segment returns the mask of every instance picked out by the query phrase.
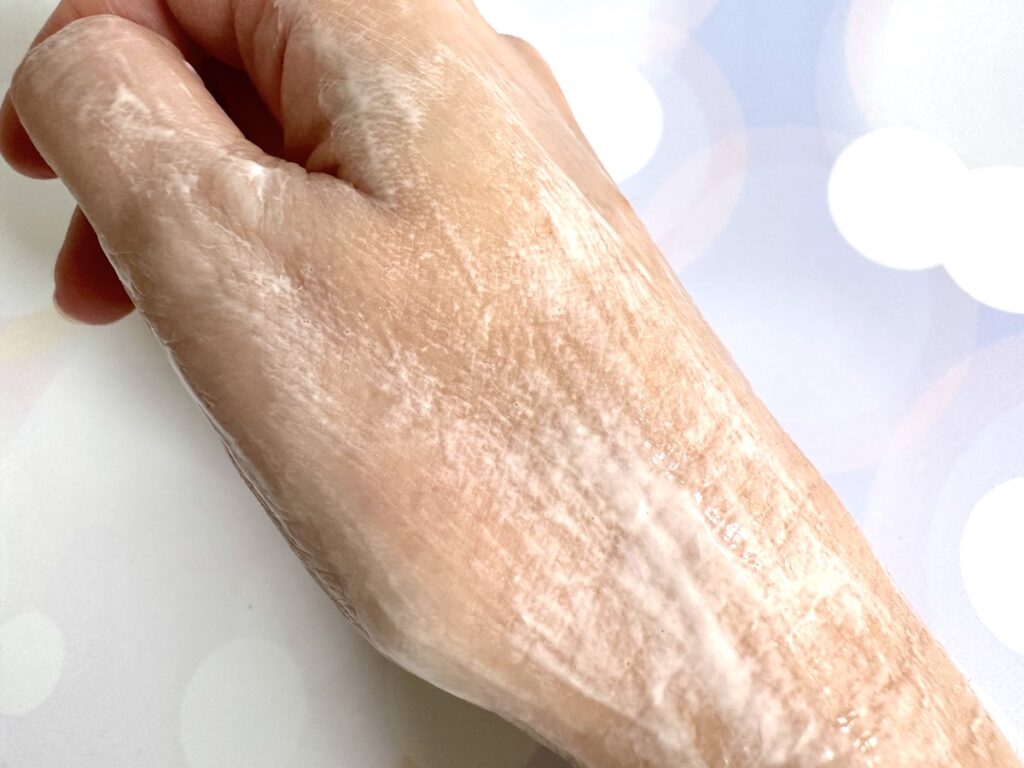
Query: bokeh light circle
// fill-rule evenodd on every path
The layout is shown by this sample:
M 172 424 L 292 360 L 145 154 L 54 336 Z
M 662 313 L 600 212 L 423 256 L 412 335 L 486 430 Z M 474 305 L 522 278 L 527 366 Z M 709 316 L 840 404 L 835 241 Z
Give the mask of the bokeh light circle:
M 742 192 L 728 227 L 705 256 L 690 263 L 682 272 L 682 282 L 771 411 L 809 457 L 825 473 L 849 472 L 876 462 L 904 409 L 910 406 L 933 379 L 973 348 L 977 306 L 940 272 L 884 271 L 850 250 L 831 223 L 825 191 L 832 166 L 826 140 L 813 130 L 794 128 L 748 132 L 749 153 Z
M 1024 79 L 1024 4 L 1014 0 L 852 0 L 847 21 L 846 52 L 850 81 L 863 113 L 873 126 L 906 125 L 917 127 L 945 142 L 971 165 L 1024 164 L 1024 91 L 1018 86 Z
M 52 619 L 42 614 L 33 612 L 20 614 L 0 625 L 0 716 L 19 716 L 27 714 L 43 703 L 51 695 L 61 676 L 64 664 L 64 641 L 60 630 Z
M 960 548 L 960 566 L 968 598 L 983 623 L 1008 647 L 1024 656 L 1024 609 L 1021 598 L 1021 591 L 1024 584 L 1024 477 L 1004 482 L 984 495 L 973 508 L 964 527 Z
M 1024 194 L 1024 167 L 996 166 L 970 170 L 944 142 L 912 128 L 884 128 L 870 133 L 849 145 L 836 159 L 829 181 L 829 205 L 832 218 L 845 239 L 865 257 L 888 268 L 916 270 L 943 264 L 954 281 L 975 300 L 1004 312 L 1024 313 L 1024 217 L 1019 213 Z
M 219 768 L 233 763 L 253 768 L 273 768 L 287 763 L 294 757 L 305 720 L 306 701 L 302 671 L 288 652 L 275 644 L 260 638 L 242 638 L 223 645 L 205 658 L 189 682 L 181 706 L 181 740 L 190 768 Z
M 1020 524 L 1001 522 L 1013 514 L 1013 496 L 1021 490 L 1016 478 L 1024 478 L 1024 456 L 1019 449 L 1024 428 L 1024 379 L 1012 373 L 1024 369 L 1024 336 L 1016 335 L 970 354 L 937 379 L 895 431 L 891 443 L 875 473 L 862 526 L 876 555 L 920 616 L 961 667 L 970 670 L 973 685 L 984 691 L 1013 719 L 1024 717 L 1019 692 L 1024 686 L 1024 657 L 1010 646 L 1020 639 L 1019 563 L 1006 563 L 1008 547 L 1019 562 Z M 1005 539 L 994 548 L 985 543 L 994 528 L 1002 528 Z M 928 426 L 921 424 L 921 413 L 929 413 Z
M 662 139 L 664 119 L 660 97 L 642 72 L 625 62 L 616 63 L 608 60 L 582 62 L 561 55 L 547 58 L 581 129 L 611 177 L 621 183 L 640 172 L 654 156 Z
M 217 689 L 247 692 L 244 676 L 269 667 L 281 706 L 251 697 L 220 718 L 250 717 L 265 724 L 271 714 L 282 723 L 281 743 L 265 753 L 278 757 L 288 744 L 295 765 L 324 768 L 346 761 L 363 766 L 426 765 L 414 751 L 423 739 L 395 740 L 395 732 L 418 733 L 423 709 L 450 707 L 449 695 L 428 686 L 415 692 L 398 687 L 382 698 L 381 689 L 394 674 L 393 666 L 371 648 L 312 579 L 236 473 L 218 438 L 184 390 L 142 320 L 135 316 L 100 333 L 83 334 L 34 403 L 6 449 L 0 495 L 7 555 L 7 606 L 33 606 L 60 628 L 63 652 L 59 686 L 45 699 L 46 716 L 19 718 L 5 723 L 5 756 L 15 765 L 57 765 L 65 761 L 68 744 L 87 744 L 96 765 L 150 764 L 181 765 L 183 744 L 194 765 L 255 764 L 250 747 L 209 731 L 202 714 L 223 700 Z M 494 716 L 478 713 L 487 736 L 474 741 L 480 759 L 523 735 Z M 10 709 L 25 710 L 48 678 L 33 674 L 31 690 L 1 681 Z M 464 737 L 451 718 L 436 723 L 429 754 L 442 754 Z M 316 672 L 316 687 L 308 686 L 310 669 Z M 298 677 L 307 680 L 300 702 Z M 56 647 L 33 641 L 36 650 Z M 49 661 L 32 669 L 55 669 Z M 527 739 L 521 751 L 537 748 Z
M 957 208 L 958 196 L 967 173 L 966 165 L 946 144 L 922 132 L 904 128 L 887 128 L 870 133 L 849 145 L 840 155 L 832 169 L 828 189 L 829 204 L 832 216 L 841 234 L 860 253 L 878 264 L 892 268 L 913 270 L 934 267 L 948 260 L 955 245 L 949 227 L 961 215 Z
M 958 210 L 953 219 L 955 230 L 951 241 L 955 244 L 945 259 L 946 268 L 955 281 L 971 296 L 986 305 L 1006 312 L 1024 313 L 1024 215 L 1021 208 L 1024 203 L 1024 167 L 1008 166 L 995 166 L 973 170 L 967 175 L 960 190 Z

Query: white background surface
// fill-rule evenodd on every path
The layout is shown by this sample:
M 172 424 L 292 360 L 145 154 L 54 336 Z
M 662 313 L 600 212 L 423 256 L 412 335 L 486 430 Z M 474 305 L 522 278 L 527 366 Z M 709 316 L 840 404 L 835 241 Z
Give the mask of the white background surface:
M 980 3 L 963 0 L 689 0 L 487 1 L 479 5 L 500 28 L 525 35 L 548 55 L 592 141 L 664 248 L 665 253 L 770 407 L 843 497 L 897 582 L 972 680 L 1017 745 L 1024 727 L 1024 315 L 1024 243 L 1022 228 L 1024 141 L 1024 6 L 1014 0 Z M 554 766 L 557 761 L 507 725 L 413 679 L 370 652 L 313 584 L 243 485 L 137 317 L 100 331 L 67 325 L 50 309 L 51 269 L 73 203 L 56 183 L 31 183 L 0 170 L 0 764 L 14 768 L 102 766 L 436 768 Z M 51 6 L 42 0 L 0 0 L 0 71 L 9 75 Z

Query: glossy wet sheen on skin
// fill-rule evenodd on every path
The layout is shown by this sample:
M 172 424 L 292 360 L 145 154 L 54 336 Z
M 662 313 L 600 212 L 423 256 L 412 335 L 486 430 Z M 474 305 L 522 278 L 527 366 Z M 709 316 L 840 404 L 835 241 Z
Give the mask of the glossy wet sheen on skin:
M 262 155 L 236 133 L 173 48 L 124 21 L 103 17 L 74 24 L 33 51 L 16 80 L 15 105 L 37 145 L 79 199 L 134 298 L 227 444 L 243 475 L 316 577 L 382 652 L 436 684 L 496 711 L 586 766 L 1008 766 L 1018 765 L 960 676 L 896 593 L 837 500 L 753 396 L 532 64 L 462 4 L 451 2 L 280 2 L 235 22 L 283 61 L 277 105 L 291 150 L 316 174 Z M 97 175 L 76 158 L 90 151 L 109 171 Z

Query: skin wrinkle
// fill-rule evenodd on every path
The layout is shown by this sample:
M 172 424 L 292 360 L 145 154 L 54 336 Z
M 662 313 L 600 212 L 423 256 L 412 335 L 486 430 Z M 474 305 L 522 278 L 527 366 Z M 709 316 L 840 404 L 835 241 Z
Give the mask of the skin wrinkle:
M 112 181 L 72 178 L 71 185 L 102 235 L 105 249 L 259 500 L 322 586 L 382 653 L 441 687 L 498 712 L 584 765 L 887 768 L 929 753 L 938 765 L 1007 766 L 990 722 L 877 566 L 838 501 L 760 405 L 596 160 L 537 82 L 537 71 L 476 19 L 439 0 L 410 17 L 408 3 L 282 0 L 247 18 L 243 1 L 232 9 L 242 59 L 257 67 L 249 37 L 274 38 L 279 73 L 259 79 L 282 120 L 289 152 L 308 158 L 305 170 L 260 155 L 212 113 L 189 112 L 203 95 L 174 52 L 109 21 L 58 34 L 28 58 L 15 104 L 51 156 L 53 128 L 33 108 L 32 91 L 70 105 L 67 120 L 125 138 L 124 153 L 110 156 Z M 54 62 L 75 59 L 75 45 L 86 51 L 106 86 L 98 90 Z M 373 197 L 366 198 L 319 172 L 334 173 Z M 178 85 L 154 89 L 147 77 L 161 74 Z

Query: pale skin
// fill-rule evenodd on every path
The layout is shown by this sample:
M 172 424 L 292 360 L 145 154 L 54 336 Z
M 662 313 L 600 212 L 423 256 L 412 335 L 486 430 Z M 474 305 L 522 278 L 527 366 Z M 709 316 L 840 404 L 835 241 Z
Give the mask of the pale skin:
M 19 69 L 4 107 L 0 145 L 11 166 L 32 177 L 59 176 L 81 204 L 57 263 L 57 301 L 66 314 L 98 325 L 139 308 L 221 434 L 243 476 L 319 582 L 378 649 L 424 678 L 508 718 L 582 766 L 955 766 L 1003 768 L 1020 765 L 959 673 L 895 590 L 838 500 L 755 398 L 586 144 L 546 66 L 526 44 L 493 33 L 467 0 L 64 0 Z

